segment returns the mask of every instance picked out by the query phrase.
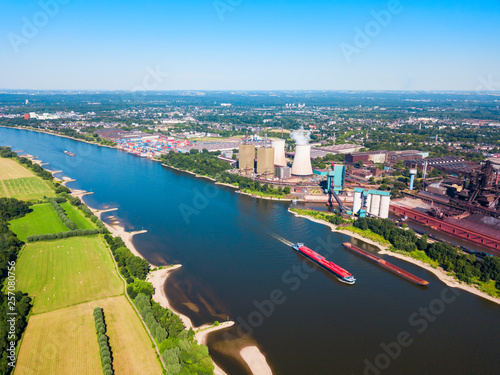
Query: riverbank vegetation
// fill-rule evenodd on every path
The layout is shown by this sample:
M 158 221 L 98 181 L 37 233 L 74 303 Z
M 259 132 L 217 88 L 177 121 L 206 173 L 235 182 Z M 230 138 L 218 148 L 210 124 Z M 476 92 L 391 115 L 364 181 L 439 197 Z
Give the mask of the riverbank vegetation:
M 364 218 L 360 218 L 354 222 L 353 226 L 364 231 L 368 230 L 381 236 L 393 246 L 389 250 L 400 250 L 406 255 L 413 256 L 434 266 L 438 264 L 441 267 L 446 271 L 451 273 L 459 280 L 468 284 L 473 284 L 480 285 L 482 290 L 495 297 L 500 297 L 500 258 L 496 257 L 487 256 L 482 259 L 478 259 L 473 255 L 469 255 L 457 248 L 449 244 L 440 242 L 435 242 L 431 244 L 427 244 L 427 236 L 417 237 L 413 230 L 406 228 L 398 228 L 390 219 Z M 495 290 L 492 290 L 491 286 L 494 282 Z M 423 256 L 422 251 L 430 260 Z
M 185 375 L 194 374 L 212 374 L 214 367 L 206 346 L 198 344 L 194 338 L 194 333 L 193 329 L 186 330 L 179 316 L 152 300 L 152 295 L 154 291 L 153 285 L 145 280 L 147 276 L 149 264 L 141 258 L 132 254 L 120 237 L 113 237 L 109 235 L 104 235 L 117 262 L 121 273 L 127 281 L 127 293 L 134 302 L 158 346 L 161 356 L 169 374 L 181 374 Z
M 254 181 L 250 178 L 227 172 L 233 167 L 226 162 L 218 159 L 216 153 L 202 152 L 194 152 L 184 154 L 176 153 L 172 151 L 168 154 L 162 155 L 161 160 L 163 164 L 185 171 L 193 172 L 199 175 L 210 177 L 221 183 L 234 185 L 239 187 L 241 191 L 251 194 L 262 195 L 279 198 L 290 195 L 290 187 L 280 188 L 282 187 L 275 188 L 268 184 L 262 184 L 258 181 Z
M 307 209 L 301 209 L 293 207 L 289 211 L 305 216 L 309 216 L 319 220 L 323 220 L 335 225 L 339 225 L 344 223 L 348 223 L 349 221 L 342 218 L 338 215 L 334 213 L 327 212 Z

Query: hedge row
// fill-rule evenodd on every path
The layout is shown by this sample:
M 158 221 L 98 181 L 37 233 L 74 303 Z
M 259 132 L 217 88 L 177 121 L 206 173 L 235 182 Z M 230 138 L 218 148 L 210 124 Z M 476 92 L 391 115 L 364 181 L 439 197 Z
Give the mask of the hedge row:
M 53 240 L 73 237 L 86 236 L 99 234 L 103 234 L 108 233 L 106 229 L 100 228 L 102 229 L 96 229 L 92 230 L 88 229 L 86 230 L 78 229 L 65 232 L 61 232 L 49 234 L 44 234 L 28 236 L 27 238 L 27 242 L 34 242 L 48 240 Z
M 53 197 L 52 199 L 49 199 L 49 201 L 53 206 L 56 210 L 61 221 L 71 230 L 76 230 L 77 228 L 76 224 L 71 220 L 68 218 L 64 210 Z
M 103 369 L 105 375 L 113 375 L 114 373 L 112 362 L 112 355 L 111 350 L 109 344 L 109 339 L 106 333 L 106 327 L 104 318 L 103 309 L 99 307 L 96 307 L 93 312 L 96 330 L 98 339 L 101 361 Z
M 87 218 L 88 218 L 100 228 L 105 228 L 105 226 L 103 222 L 85 205 L 81 205 L 80 208 Z

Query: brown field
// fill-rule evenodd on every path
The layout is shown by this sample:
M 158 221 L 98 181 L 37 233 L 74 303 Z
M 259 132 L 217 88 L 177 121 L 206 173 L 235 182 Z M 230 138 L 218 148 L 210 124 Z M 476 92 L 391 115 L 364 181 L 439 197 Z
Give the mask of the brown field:
M 5 180 L 21 178 L 26 177 L 34 177 L 35 175 L 31 172 L 11 159 L 4 158 L 0 158 L 0 181 Z
M 151 342 L 137 315 L 124 296 L 98 300 L 42 314 L 31 316 L 18 359 L 15 375 L 35 374 L 39 375 L 66 374 L 102 374 L 102 369 L 93 317 L 93 308 L 98 307 L 103 307 L 113 358 L 113 365 L 116 374 L 162 374 L 162 369 Z
M 31 315 L 18 357 L 15 375 L 21 375 L 36 374 L 40 375 L 59 374 L 103 374 L 96 334 L 94 326 L 93 315 L 94 303 L 88 303 L 37 315 Z
M 110 339 L 110 345 L 113 355 L 113 366 L 116 374 L 124 375 L 131 374 L 162 374 L 162 368 L 152 343 L 145 329 L 135 311 L 124 296 L 98 301 L 99 306 L 103 308 L 107 327 L 107 334 Z

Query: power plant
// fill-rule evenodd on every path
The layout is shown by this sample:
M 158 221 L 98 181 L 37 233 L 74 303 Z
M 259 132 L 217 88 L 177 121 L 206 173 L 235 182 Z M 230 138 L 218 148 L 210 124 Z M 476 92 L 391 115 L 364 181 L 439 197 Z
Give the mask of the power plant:
M 296 144 L 295 155 L 291 171 L 292 175 L 297 176 L 303 177 L 312 175 L 313 173 L 310 154 L 311 154 L 311 145 L 306 144 L 302 145 Z
M 245 174 L 250 174 L 254 172 L 255 156 L 255 144 L 248 144 L 244 143 L 239 145 L 239 169 Z
M 285 155 L 285 140 L 283 139 L 275 139 L 271 141 L 271 144 L 274 150 L 274 165 L 280 166 L 284 167 L 287 166 L 287 163 Z
M 257 174 L 258 174 L 267 178 L 274 178 L 274 165 L 275 149 L 271 147 L 257 147 Z

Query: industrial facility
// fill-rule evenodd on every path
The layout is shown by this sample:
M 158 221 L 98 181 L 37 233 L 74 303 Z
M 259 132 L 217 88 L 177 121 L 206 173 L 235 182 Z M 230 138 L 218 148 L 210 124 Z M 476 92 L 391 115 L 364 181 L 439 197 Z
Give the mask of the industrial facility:
M 297 144 L 295 151 L 295 157 L 292 165 L 291 174 L 295 176 L 304 177 L 313 175 L 313 173 L 310 154 L 311 150 L 311 145 L 301 145 Z
M 361 217 L 365 217 L 367 214 L 384 219 L 389 217 L 390 197 L 390 193 L 385 191 L 373 190 L 368 190 L 361 188 L 355 188 L 354 191 L 353 213 Z

